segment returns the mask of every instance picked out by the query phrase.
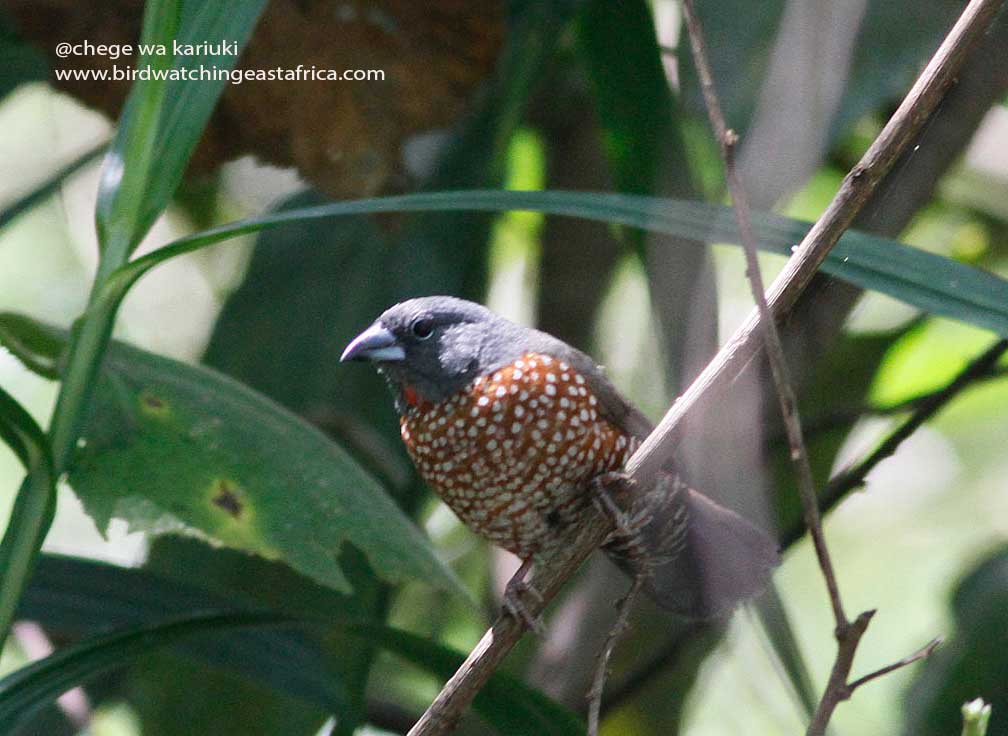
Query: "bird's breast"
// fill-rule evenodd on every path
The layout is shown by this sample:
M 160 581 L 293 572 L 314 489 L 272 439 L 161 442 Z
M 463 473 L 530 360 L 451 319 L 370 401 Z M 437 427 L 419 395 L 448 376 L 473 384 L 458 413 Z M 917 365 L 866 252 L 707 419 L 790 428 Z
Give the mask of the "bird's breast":
M 401 419 L 401 436 L 420 474 L 465 523 L 494 542 L 523 556 L 536 552 L 577 509 L 590 478 L 622 466 L 637 444 L 599 414 L 598 402 L 584 377 L 566 363 L 545 354 L 528 353 L 509 365 L 476 379 L 472 384 L 437 404 L 412 408 Z

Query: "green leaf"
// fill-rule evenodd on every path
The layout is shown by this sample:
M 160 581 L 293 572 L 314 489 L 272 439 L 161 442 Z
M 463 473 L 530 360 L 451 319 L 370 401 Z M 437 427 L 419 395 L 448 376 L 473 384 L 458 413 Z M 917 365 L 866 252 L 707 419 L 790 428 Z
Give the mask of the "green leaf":
M 37 533 L 21 533 L 23 528 L 39 529 L 35 521 L 50 521 L 55 510 L 56 489 L 50 449 L 46 436 L 28 412 L 4 390 L 0 388 L 0 438 L 10 446 L 24 466 L 27 473 L 10 514 L 10 518 L 0 546 L 0 581 L 9 582 L 0 598 L 0 643 L 5 639 L 11 625 L 24 582 L 34 562 L 35 555 L 42 542 L 42 535 Z
M 56 192 L 65 180 L 96 160 L 107 149 L 107 144 L 102 143 L 88 151 L 54 173 L 46 180 L 5 207 L 0 213 L 0 230 L 22 214 L 32 209 L 45 201 Z
M 49 455 L 48 444 L 44 433 L 32 417 L 13 397 L 0 386 L 0 437 L 13 451 L 27 471 L 31 472 L 41 466 L 49 466 Z
M 223 600 L 218 595 L 140 570 L 117 568 L 108 564 L 44 554 L 20 612 L 54 631 L 73 635 L 86 635 L 109 625 L 150 628 L 150 620 L 195 609 L 216 610 Z M 575 715 L 512 675 L 497 671 L 476 699 L 474 707 L 500 734 L 583 734 L 584 726 Z M 285 686 L 287 691 L 302 697 L 319 698 L 317 679 L 329 675 L 291 627 L 274 627 L 227 633 L 226 640 L 232 644 L 228 666 L 249 673 L 270 687 L 284 681 L 262 667 L 274 661 L 285 677 L 294 675 L 300 667 L 306 669 L 304 681 Z M 465 654 L 407 632 L 363 622 L 332 621 L 306 598 L 307 609 L 282 611 L 289 623 L 295 615 L 301 620 L 297 627 L 319 632 L 340 631 L 370 642 L 443 679 L 450 677 L 465 658 Z M 217 630 L 217 635 L 179 644 L 209 661 L 220 661 L 218 645 L 226 641 L 222 631 Z M 279 619 L 279 614 L 222 612 L 217 610 L 215 616 L 254 616 Z M 78 676 L 63 678 L 62 688 L 74 685 L 87 670 L 82 667 Z
M 211 89 L 214 100 L 210 102 L 185 94 L 185 88 L 173 88 L 174 96 L 165 107 L 166 71 L 173 57 L 171 42 L 176 38 L 181 4 L 170 0 L 147 0 L 141 37 L 144 46 L 137 67 L 149 69 L 149 78 L 133 84 L 118 129 L 105 160 L 99 188 L 96 219 L 101 255 L 92 295 L 96 295 L 110 272 L 124 264 L 178 184 L 171 166 L 184 167 L 221 88 Z M 90 405 L 96 377 L 111 334 L 118 303 L 99 306 L 77 322 L 49 432 L 53 476 L 63 474 L 79 438 L 82 421 Z M 55 507 L 54 478 L 43 478 L 37 473 L 30 473 L 18 493 L 0 552 L 0 584 L 0 643 L 6 638 L 12 614 L 36 554 L 51 525 Z M 187 0 L 186 24 L 180 36 L 194 31 L 207 32 L 214 27 L 200 20 L 215 12 L 230 12 L 232 21 L 244 17 L 232 2 L 208 3 Z M 164 200 L 149 197 L 149 184 L 160 176 L 170 177 L 165 190 L 151 189 Z M 242 45 L 248 34 L 233 39 Z M 168 150 L 157 151 L 156 145 L 168 146 Z M 255 3 L 234 2 L 251 8 Z
M 18 609 L 18 617 L 35 620 L 60 639 L 77 639 L 94 636 L 110 629 L 141 626 L 164 617 L 181 617 L 193 611 L 233 611 L 236 606 L 260 608 L 244 598 L 217 590 L 211 591 L 143 570 L 119 567 L 96 561 L 42 553 Z M 338 673 L 328 662 L 318 642 L 300 630 L 288 627 L 266 627 L 236 631 L 210 637 L 200 637 L 178 645 L 184 654 L 200 663 L 224 667 L 266 687 L 298 698 L 329 711 L 348 712 L 347 697 Z M 275 608 L 287 615 L 300 615 L 289 608 Z M 325 601 L 325 589 L 315 588 Z
M 244 612 L 212 613 L 196 614 L 168 622 L 132 628 L 65 648 L 47 657 L 20 668 L 0 681 L 0 721 L 7 730 L 20 724 L 33 713 L 67 690 L 90 678 L 116 667 L 137 656 L 195 635 L 253 626 L 276 625 L 286 621 L 274 614 Z
M 167 204 L 177 188 L 190 158 L 228 80 L 222 75 L 217 80 L 173 80 L 168 83 L 165 102 L 160 117 L 158 135 L 154 143 L 153 155 L 156 166 L 147 182 L 140 222 L 146 230 Z M 212 47 L 224 40 L 233 43 L 238 53 L 180 55 L 174 59 L 173 70 L 214 69 L 225 72 L 233 69 L 266 4 L 266 0 L 217 0 L 213 2 L 198 0 L 184 0 L 177 41 L 181 44 L 209 43 Z
M 159 134 L 159 121 L 168 83 L 164 75 L 172 65 L 173 55 L 171 43 L 176 35 L 182 0 L 149 0 L 145 6 L 140 46 L 147 51 L 138 55 L 137 70 L 149 70 L 149 79 L 138 79 L 132 86 L 121 115 L 116 134 L 105 158 L 99 183 L 96 220 L 99 244 L 114 266 L 124 262 L 129 254 L 139 243 L 147 229 L 141 223 L 144 193 L 153 174 L 154 146 Z
M 662 62 L 650 6 L 643 0 L 626 0 L 616 3 L 605 0 L 593 0 L 585 5 L 579 17 L 579 46 L 592 79 L 605 138 L 604 142 L 612 166 L 616 186 L 622 193 L 655 194 L 659 171 L 671 173 L 663 179 L 673 189 L 663 192 L 685 197 L 696 194 L 690 182 L 690 168 L 680 130 L 680 111 L 671 93 Z
M 248 40 L 265 4 L 265 0 L 222 0 L 210 3 L 193 0 L 147 0 L 141 44 L 160 44 L 164 51 L 140 56 L 137 68 L 151 67 L 151 78 L 136 80 L 130 90 L 101 178 L 96 216 L 99 240 L 106 254 L 102 258 L 118 266 L 135 248 L 171 198 L 228 78 L 218 73 L 219 79 L 182 78 L 166 79 L 170 70 L 175 77 L 200 67 L 227 73 L 238 61 L 238 52 L 213 55 L 173 55 L 173 41 L 183 44 L 233 42 L 239 52 Z
M 345 591 L 351 589 L 336 560 L 344 541 L 364 552 L 379 575 L 394 584 L 410 576 L 445 589 L 461 587 L 453 575 L 439 560 L 426 538 L 387 496 L 382 488 L 339 447 L 310 425 L 260 394 L 207 368 L 187 365 L 114 342 L 103 363 L 93 409 L 69 479 L 88 511 L 102 528 L 114 517 L 126 518 L 133 527 L 158 532 L 196 530 L 228 546 L 280 560 L 323 584 Z
M 239 235 L 295 222 L 361 213 L 438 210 L 535 211 L 627 225 L 704 242 L 738 242 L 738 233 L 730 207 L 689 201 L 629 195 L 559 192 L 474 191 L 415 194 L 344 202 L 248 219 L 183 238 L 119 268 L 98 300 L 102 304 L 118 302 L 138 278 L 163 261 Z M 1008 281 L 976 268 L 887 239 L 857 231 L 847 231 L 822 265 L 824 271 L 861 287 L 881 292 L 933 314 L 954 318 L 1008 336 Z M 753 213 L 753 224 L 761 249 L 789 256 L 811 225 L 768 213 Z
M 350 542 L 365 553 L 379 576 L 394 583 L 409 577 L 450 589 L 456 581 L 438 560 L 428 541 L 391 501 L 382 488 L 341 449 L 313 427 L 254 391 L 206 368 L 189 366 L 119 344 L 109 349 L 91 420 L 84 433 L 84 444 L 69 477 L 89 513 L 103 526 L 114 516 L 126 517 L 134 527 L 157 531 L 182 526 L 196 529 L 229 546 L 283 561 L 317 581 L 343 591 L 351 589 L 336 560 L 343 542 Z
M 60 377 L 59 361 L 65 344 L 64 339 L 53 329 L 43 326 L 31 319 L 15 313 L 0 313 L 0 344 L 5 348 L 28 369 L 40 376 L 54 380 Z
M 375 621 L 374 602 L 387 600 L 387 589 L 375 576 L 358 550 L 347 547 L 338 561 L 354 588 L 353 595 L 344 595 L 308 579 L 285 565 L 222 547 L 215 547 L 194 538 L 163 536 L 153 541 L 143 569 L 170 585 L 174 583 L 257 610 L 273 610 L 301 619 L 325 621 L 325 625 L 287 633 L 299 640 L 298 661 L 269 663 L 286 655 L 288 645 L 279 641 L 248 642 L 254 633 L 264 637 L 267 632 L 241 632 L 201 643 L 200 660 L 192 657 L 193 647 L 165 652 L 130 669 L 124 694 L 142 723 L 144 734 L 167 736 L 180 733 L 177 713 L 183 713 L 194 731 L 210 733 L 230 732 L 229 723 L 260 734 L 313 733 L 331 713 L 339 713 L 339 728 L 347 729 L 361 725 L 365 708 L 364 692 L 374 645 L 333 626 L 336 620 Z M 339 695 L 339 702 L 334 705 L 318 697 Z M 203 661 L 210 661 L 218 666 L 207 667 Z M 369 653 L 362 663 L 361 651 Z
M 1004 733 L 1008 706 L 1008 581 L 1008 547 L 1000 547 L 962 578 L 953 595 L 952 606 L 955 623 L 955 634 L 920 666 L 920 673 L 909 689 L 905 703 L 904 733 L 919 736 L 936 736 L 959 732 L 962 727 L 962 703 L 981 697 L 993 706 L 991 733 Z

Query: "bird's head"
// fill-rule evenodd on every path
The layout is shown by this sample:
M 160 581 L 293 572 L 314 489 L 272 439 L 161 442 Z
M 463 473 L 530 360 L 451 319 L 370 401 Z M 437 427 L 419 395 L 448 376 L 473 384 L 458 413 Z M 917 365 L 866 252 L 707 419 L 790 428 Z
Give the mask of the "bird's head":
M 400 398 L 408 405 L 424 402 L 438 402 L 456 392 L 478 377 L 520 356 L 529 331 L 495 314 L 481 305 L 453 297 L 433 296 L 408 300 L 389 308 L 369 327 L 352 341 L 342 354 L 341 361 L 366 360 L 373 362 L 400 393 Z

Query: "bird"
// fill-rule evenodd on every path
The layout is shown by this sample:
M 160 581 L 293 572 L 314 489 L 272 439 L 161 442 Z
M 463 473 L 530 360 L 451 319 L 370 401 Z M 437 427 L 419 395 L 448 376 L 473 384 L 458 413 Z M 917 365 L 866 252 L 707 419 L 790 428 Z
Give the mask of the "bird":
M 505 590 L 505 610 L 526 619 L 518 597 L 530 569 L 569 542 L 568 529 L 582 519 L 587 503 L 620 514 L 606 488 L 622 477 L 622 467 L 652 429 L 652 423 L 619 392 L 591 356 L 546 333 L 517 324 L 476 303 L 451 296 L 428 296 L 409 299 L 391 306 L 346 346 L 340 361 L 370 361 L 392 389 L 405 449 L 425 482 L 473 532 L 516 555 L 522 563 Z M 690 487 L 674 469 L 662 472 L 646 489 L 624 484 L 638 513 L 615 518 L 617 531 L 604 547 L 610 558 L 630 576 L 647 568 L 643 589 L 661 607 L 691 620 L 728 616 L 738 604 L 763 592 L 779 560 L 777 543 L 763 529 Z

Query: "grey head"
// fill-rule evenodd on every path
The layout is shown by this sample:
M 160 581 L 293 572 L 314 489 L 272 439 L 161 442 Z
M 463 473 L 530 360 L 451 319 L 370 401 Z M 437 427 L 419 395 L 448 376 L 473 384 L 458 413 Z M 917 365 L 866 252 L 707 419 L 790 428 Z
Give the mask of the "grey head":
M 437 402 L 461 389 L 481 375 L 519 357 L 523 352 L 527 330 L 503 318 L 479 304 L 448 296 L 430 296 L 404 301 L 386 310 L 373 324 L 350 343 L 340 360 L 367 360 L 372 361 L 395 388 L 409 387 L 425 401 Z
M 585 377 L 600 403 L 607 418 L 630 433 L 642 436 L 650 431 L 651 423 L 620 395 L 589 356 L 546 333 L 518 325 L 475 303 L 449 296 L 430 296 L 407 300 L 389 308 L 369 327 L 349 344 L 340 361 L 365 360 L 373 362 L 390 383 L 396 393 L 398 410 L 405 411 L 409 402 L 404 395 L 407 388 L 422 400 L 436 403 L 460 390 L 476 379 L 516 360 L 528 352 L 543 353 L 567 362 Z

